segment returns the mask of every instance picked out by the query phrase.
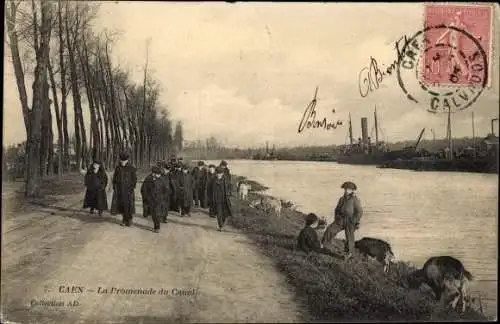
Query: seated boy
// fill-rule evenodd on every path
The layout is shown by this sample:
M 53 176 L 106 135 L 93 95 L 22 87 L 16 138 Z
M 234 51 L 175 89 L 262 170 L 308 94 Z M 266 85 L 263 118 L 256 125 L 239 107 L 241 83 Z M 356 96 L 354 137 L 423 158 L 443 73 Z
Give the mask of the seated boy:
M 314 228 L 318 226 L 319 218 L 315 214 L 311 213 L 306 216 L 305 222 L 305 226 L 299 234 L 297 241 L 298 250 L 299 249 L 307 253 L 315 251 L 315 252 L 319 252 L 322 250 L 319 238 Z

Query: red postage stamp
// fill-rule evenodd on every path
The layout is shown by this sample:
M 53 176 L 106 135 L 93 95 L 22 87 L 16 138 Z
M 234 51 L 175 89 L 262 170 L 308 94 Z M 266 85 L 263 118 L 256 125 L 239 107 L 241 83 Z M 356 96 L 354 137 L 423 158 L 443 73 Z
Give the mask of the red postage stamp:
M 489 73 L 481 69 L 489 69 L 490 65 L 492 48 L 492 7 L 487 5 L 447 4 L 426 4 L 424 9 L 425 19 L 424 23 L 426 48 L 424 49 L 421 68 L 421 79 L 425 84 L 443 86 L 472 86 L 484 83 L 479 74 L 488 77 L 487 83 L 489 86 Z M 486 62 L 475 63 L 480 56 L 486 58 Z M 431 28 L 444 25 L 446 28 Z

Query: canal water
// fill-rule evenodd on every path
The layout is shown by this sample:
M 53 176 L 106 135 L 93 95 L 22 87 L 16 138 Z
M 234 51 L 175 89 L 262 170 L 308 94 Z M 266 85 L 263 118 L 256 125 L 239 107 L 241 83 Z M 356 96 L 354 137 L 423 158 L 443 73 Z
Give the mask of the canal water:
M 257 181 L 271 188 L 267 193 L 294 202 L 302 212 L 312 212 L 325 217 L 331 222 L 333 218 L 332 211 L 343 191 L 339 186 L 345 181 L 352 181 L 356 183 L 364 211 L 360 229 L 356 237 L 369 236 L 385 240 L 390 243 L 398 259 L 408 261 L 420 267 L 430 256 L 445 255 L 456 256 L 475 277 L 471 287 L 474 296 L 481 294 L 489 316 L 496 316 L 498 247 L 498 175 L 449 172 L 416 172 L 407 170 L 381 169 L 371 166 L 346 165 L 324 162 L 301 162 L 234 160 L 228 162 L 232 173 Z M 345 238 L 341 233 L 338 238 Z

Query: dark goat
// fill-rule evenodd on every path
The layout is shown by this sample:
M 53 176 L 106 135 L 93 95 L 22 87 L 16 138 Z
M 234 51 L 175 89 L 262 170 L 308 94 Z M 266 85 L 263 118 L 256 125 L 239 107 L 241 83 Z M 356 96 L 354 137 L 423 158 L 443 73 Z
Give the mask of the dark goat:
M 422 269 L 420 269 L 412 273 L 408 277 L 408 283 L 410 288 L 415 289 L 419 288 L 424 282 L 435 292 L 436 300 L 441 301 L 444 293 L 447 289 L 452 290 L 455 295 L 454 299 L 450 302 L 451 308 L 455 308 L 460 298 L 462 301 L 462 312 L 464 312 L 469 299 L 468 281 L 473 280 L 472 274 L 464 268 L 463 264 L 458 260 L 450 256 L 439 256 L 429 258 L 425 263 Z
M 388 272 L 390 264 L 395 258 L 391 248 L 390 244 L 382 240 L 374 238 L 365 237 L 355 242 L 355 247 L 363 254 L 375 259 L 379 262 L 384 265 L 384 272 Z

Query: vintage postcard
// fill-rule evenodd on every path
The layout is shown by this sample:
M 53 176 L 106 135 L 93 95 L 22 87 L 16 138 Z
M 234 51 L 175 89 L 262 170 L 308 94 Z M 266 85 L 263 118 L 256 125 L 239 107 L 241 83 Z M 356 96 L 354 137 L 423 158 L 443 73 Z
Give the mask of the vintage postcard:
M 1 323 L 121 323 L 374 322 L 493 321 L 497 319 L 498 251 L 498 195 L 500 72 L 500 6 L 496 3 L 362 3 L 208 2 L 7 0 L 5 5 L 2 186 Z

